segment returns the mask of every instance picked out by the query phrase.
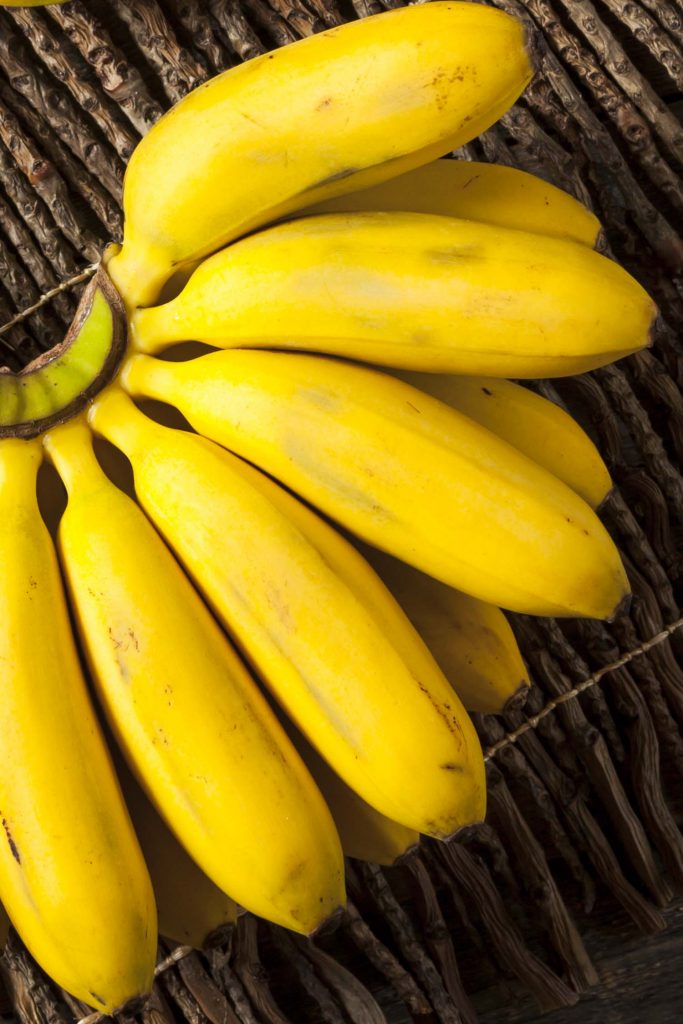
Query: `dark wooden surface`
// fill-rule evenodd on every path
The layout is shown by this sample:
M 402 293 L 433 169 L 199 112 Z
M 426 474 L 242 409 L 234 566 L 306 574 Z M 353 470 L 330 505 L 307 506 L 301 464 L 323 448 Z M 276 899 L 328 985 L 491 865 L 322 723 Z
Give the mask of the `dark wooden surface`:
M 507 995 L 499 990 L 480 994 L 475 1000 L 482 1024 L 679 1024 L 683 1018 L 683 903 L 677 901 L 666 912 L 667 930 L 656 937 L 645 937 L 635 934 L 620 917 L 588 925 L 583 932 L 583 937 L 600 977 L 600 984 L 586 992 L 575 1007 L 540 1014 L 529 999 L 518 990 Z

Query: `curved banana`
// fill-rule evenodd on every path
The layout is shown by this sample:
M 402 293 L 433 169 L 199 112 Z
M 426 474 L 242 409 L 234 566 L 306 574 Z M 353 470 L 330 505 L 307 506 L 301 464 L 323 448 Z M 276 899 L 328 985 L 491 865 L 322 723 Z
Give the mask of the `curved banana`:
M 323 215 L 287 222 L 237 242 L 200 264 L 179 296 L 162 306 L 136 311 L 132 321 L 134 343 L 139 350 L 153 353 L 176 341 L 199 340 L 222 348 L 251 347 L 306 349 L 412 370 L 519 377 L 560 376 L 588 371 L 648 345 L 656 307 L 642 287 L 616 263 L 575 242 L 446 217 L 400 212 Z
M 594 512 L 564 484 L 482 426 L 398 379 L 363 367 L 312 356 L 242 350 L 214 353 L 179 364 L 133 355 L 121 377 L 128 391 L 174 404 L 194 428 L 262 468 L 362 538 L 446 583 L 492 604 L 531 614 L 610 617 L 628 594 L 628 582 L 616 548 Z
M 455 2 L 436 2 L 392 11 L 330 29 L 234 67 L 194 90 L 157 123 L 136 148 L 127 170 L 124 185 L 124 238 L 122 250 L 109 261 L 110 274 L 129 307 L 151 303 L 173 270 L 286 213 L 324 198 L 371 185 L 449 152 L 489 127 L 511 106 L 529 82 L 533 73 L 522 22 L 483 5 Z
M 291 718 L 350 787 L 380 812 L 410 828 L 443 837 L 483 817 L 485 796 L 484 768 L 480 745 L 469 718 L 436 666 L 418 677 L 366 607 L 321 553 L 255 482 L 261 474 L 205 439 L 155 424 L 136 409 L 122 393 L 109 392 L 96 399 L 90 416 L 96 430 L 122 449 L 134 466 L 136 494 L 149 516 L 194 577 L 229 630 Z M 234 885 L 230 894 L 243 903 Z
M 308 773 L 258 689 L 185 576 L 138 506 L 109 482 L 96 461 L 86 424 L 73 421 L 47 435 L 46 447 L 67 488 L 69 499 L 59 530 L 59 547 L 80 632 L 97 690 L 122 751 L 170 828 L 209 878 L 247 908 L 272 921 L 309 934 L 344 901 L 342 854 L 331 817 Z
M 468 711 L 490 714 L 501 714 L 513 707 L 518 708 L 525 699 L 530 682 L 520 651 L 509 623 L 499 608 L 452 588 L 380 551 L 366 550 L 366 557 L 395 597 L 422 638 Z
M 593 442 L 571 416 L 556 404 L 520 385 L 504 379 L 406 372 L 396 373 L 401 379 L 431 395 L 479 423 L 515 447 L 565 483 L 594 508 L 598 508 L 612 489 L 612 481 L 606 466 Z
M 334 772 L 320 755 L 298 734 L 293 741 L 321 791 L 330 809 L 341 840 L 343 851 L 346 856 L 386 866 L 391 866 L 412 851 L 419 844 L 420 836 L 418 832 L 388 818 L 369 805 Z
M 301 210 L 301 216 L 340 212 L 405 211 L 441 215 L 482 222 L 507 228 L 570 239 L 593 248 L 598 242 L 601 230 L 600 222 L 590 210 L 563 190 L 532 174 L 504 165 L 441 158 L 371 187 L 322 201 Z
M 224 937 L 226 929 L 233 925 L 237 918 L 237 905 L 205 875 L 170 831 L 127 769 L 119 762 L 117 769 L 126 801 L 151 876 L 157 908 L 160 934 L 175 942 L 200 949 L 209 946 Z
M 0 663 L 2 667 L 2 700 L 0 704 L 0 814 L 3 830 L 0 846 L 0 897 L 13 923 L 33 956 L 55 982 L 83 1001 L 106 1013 L 151 990 L 156 952 L 156 919 L 151 884 L 82 677 L 71 630 L 54 549 L 36 501 L 36 475 L 43 456 L 39 443 L 4 439 L 0 444 Z

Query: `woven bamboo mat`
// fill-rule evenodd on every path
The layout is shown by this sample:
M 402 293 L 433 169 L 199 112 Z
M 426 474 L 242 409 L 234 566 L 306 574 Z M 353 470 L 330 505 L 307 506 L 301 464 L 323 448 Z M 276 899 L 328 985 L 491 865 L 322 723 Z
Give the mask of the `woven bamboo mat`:
M 154 997 L 142 1011 L 122 1017 L 122 1024 L 267 1024 L 433 1022 L 520 1021 L 553 1009 L 552 1020 L 585 1021 L 591 994 L 569 1011 L 600 979 L 585 945 L 636 949 L 664 928 L 672 901 L 683 893 L 683 801 L 675 799 L 683 784 L 683 634 L 676 588 L 681 576 L 683 502 L 682 291 L 683 230 L 683 0 L 495 0 L 496 5 L 530 20 L 546 42 L 541 71 L 516 108 L 458 156 L 511 164 L 541 175 L 591 205 L 605 226 L 605 247 L 655 295 L 663 314 L 654 349 L 585 376 L 538 385 L 543 393 L 567 406 L 597 442 L 618 485 L 603 514 L 628 567 L 635 596 L 630 612 L 612 624 L 512 617 L 535 683 L 526 708 L 505 720 L 479 716 L 477 726 L 487 748 L 490 814 L 486 828 L 447 848 L 425 842 L 421 854 L 390 870 L 349 862 L 349 911 L 336 930 L 312 944 L 246 915 L 229 944 L 204 955 L 164 946 Z M 121 182 L 127 159 L 139 138 L 176 99 L 219 70 L 307 34 L 399 4 L 396 0 L 74 0 L 61 7 L 0 13 L 0 326 L 97 259 L 104 243 L 121 235 Z M 68 1024 L 89 1011 L 51 985 L 13 936 L 0 964 L 5 986 L 0 1011 L 31 1024 Z M 74 283 L 0 336 L 0 359 L 17 368 L 62 336 L 82 287 Z

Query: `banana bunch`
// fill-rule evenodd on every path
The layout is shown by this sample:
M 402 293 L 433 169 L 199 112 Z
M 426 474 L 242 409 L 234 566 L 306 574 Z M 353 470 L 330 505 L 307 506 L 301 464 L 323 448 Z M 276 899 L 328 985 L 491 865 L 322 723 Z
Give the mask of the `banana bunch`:
M 627 272 L 595 251 L 601 229 L 593 214 L 557 188 L 512 168 L 439 159 L 492 124 L 520 95 L 532 75 L 534 46 L 518 21 L 492 8 L 458 1 L 406 7 L 330 30 L 227 71 L 188 95 L 140 142 L 124 179 L 124 242 L 110 247 L 63 344 L 16 375 L 0 367 L 0 652 L 6 696 L 0 708 L 0 901 L 31 952 L 59 985 L 106 1014 L 151 988 L 157 931 L 177 942 L 205 946 L 232 925 L 240 908 L 310 935 L 345 903 L 343 854 L 391 864 L 415 847 L 421 834 L 445 840 L 485 816 L 485 760 L 467 711 L 494 713 L 521 706 L 530 681 L 503 609 L 537 615 L 613 617 L 628 598 L 629 585 L 618 553 L 597 514 L 612 485 L 594 444 L 564 410 L 508 378 L 580 373 L 647 346 L 657 310 Z M 118 753 L 110 754 L 89 694 L 93 693 Z M 180 342 L 204 342 L 200 356 Z M 46 506 L 50 472 L 55 508 Z

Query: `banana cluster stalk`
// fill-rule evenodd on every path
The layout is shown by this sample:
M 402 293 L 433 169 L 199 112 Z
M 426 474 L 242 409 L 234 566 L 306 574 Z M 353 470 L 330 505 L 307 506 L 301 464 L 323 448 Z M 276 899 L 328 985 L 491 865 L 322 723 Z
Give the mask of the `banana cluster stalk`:
M 600 224 L 588 209 L 552 185 L 512 168 L 438 159 L 479 134 L 511 106 L 531 78 L 534 46 L 519 21 L 487 5 L 436 0 L 343 25 L 235 67 L 189 93 L 139 143 L 125 175 L 123 244 L 110 247 L 63 342 L 18 373 L 0 366 L 0 655 L 4 685 L 0 716 L 0 902 L 27 947 L 58 985 L 105 1014 L 151 990 L 158 928 L 168 939 L 201 947 L 225 934 L 241 907 L 301 933 L 311 934 L 344 904 L 344 854 L 389 865 L 415 848 L 421 833 L 444 840 L 485 816 L 485 765 L 468 710 L 498 714 L 524 701 L 529 678 L 503 609 L 538 615 L 612 617 L 628 597 L 628 583 L 617 551 L 596 513 L 612 484 L 594 444 L 563 410 L 506 377 L 560 376 L 590 370 L 648 345 L 657 309 L 637 282 L 600 253 Z M 104 718 L 125 766 L 113 768 L 79 662 L 73 629 Z M 190 358 L 182 342 L 206 343 L 219 350 Z M 53 479 L 38 482 L 44 457 Z

